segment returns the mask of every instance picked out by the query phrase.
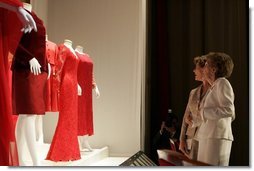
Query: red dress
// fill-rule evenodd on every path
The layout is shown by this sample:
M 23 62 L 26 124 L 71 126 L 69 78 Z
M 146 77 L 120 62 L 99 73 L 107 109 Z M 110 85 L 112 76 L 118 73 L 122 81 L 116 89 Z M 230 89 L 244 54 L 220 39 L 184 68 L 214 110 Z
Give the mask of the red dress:
M 58 107 L 58 103 L 59 97 L 58 99 L 59 93 L 59 85 L 60 83 L 58 79 L 57 81 L 56 74 L 56 64 L 58 53 L 58 48 L 56 44 L 50 41 L 46 41 L 46 54 L 49 65 L 50 63 L 51 69 L 50 77 L 47 81 L 46 89 L 46 111 L 50 111 L 55 112 L 59 110 Z
M 46 94 L 45 90 L 47 75 L 47 62 L 45 54 L 45 48 L 46 44 L 45 37 L 45 28 L 41 19 L 38 18 L 35 13 L 32 12 L 31 14 L 37 26 L 37 33 L 33 29 L 31 33 L 23 35 L 15 53 L 13 57 L 12 68 L 13 73 L 12 76 L 13 80 L 12 85 L 12 94 L 13 100 L 12 98 L 13 114 L 30 114 L 45 115 L 45 100 Z M 29 62 L 32 58 L 36 58 L 41 66 L 41 74 L 35 75 L 30 71 L 30 67 Z
M 11 92 L 10 87 L 11 89 L 10 80 L 10 68 L 9 61 L 8 57 L 10 52 L 15 52 L 15 50 L 22 34 L 20 31 L 22 26 L 16 14 L 7 10 L 0 8 L 0 166 L 17 166 L 18 162 L 17 149 L 15 143 L 15 131 L 13 122 L 12 117 Z M 22 6 L 21 2 L 17 0 L 0 0 L 2 2 L 15 6 Z
M 82 91 L 82 95 L 78 97 L 78 135 L 81 136 L 85 135 L 89 135 L 89 136 L 94 134 L 93 123 L 93 118 L 92 97 L 92 89 L 94 88 L 95 84 L 95 83 L 93 79 L 93 62 L 89 56 L 88 54 L 76 52 L 80 60 L 78 68 L 78 82 L 81 87 Z
M 60 64 L 56 64 L 61 68 L 60 70 L 60 94 L 59 117 L 55 133 L 46 159 L 54 161 L 67 161 L 80 159 L 80 154 L 78 141 L 77 136 L 78 115 L 77 112 L 78 107 L 77 76 L 77 71 L 79 60 L 65 45 L 60 45 L 59 48 L 59 57 L 58 57 Z

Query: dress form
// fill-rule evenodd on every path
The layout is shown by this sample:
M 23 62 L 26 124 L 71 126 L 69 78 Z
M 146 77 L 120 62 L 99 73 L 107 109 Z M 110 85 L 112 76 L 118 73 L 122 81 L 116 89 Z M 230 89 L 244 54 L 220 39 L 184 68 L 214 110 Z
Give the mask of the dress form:
M 80 149 L 80 151 L 84 151 L 84 148 L 86 148 L 90 151 L 94 151 L 93 150 L 90 145 L 88 141 L 88 137 L 90 136 L 87 135 L 83 135 L 85 136 L 78 136 L 79 145 Z M 76 50 L 77 52 L 83 54 L 84 52 L 83 53 L 83 48 L 82 46 L 78 46 L 75 48 L 75 52 Z
M 31 155 L 32 161 L 34 166 L 38 166 L 41 164 L 40 163 L 37 151 L 38 151 L 37 146 L 36 148 L 35 123 L 36 115 L 26 114 L 19 114 L 16 127 L 16 135 L 17 145 L 19 156 L 19 160 L 20 166 L 22 166 L 26 165 L 24 162 L 24 157 L 26 147 L 27 147 L 30 155 Z M 32 8 L 31 4 L 25 3 L 24 4 L 24 8 L 31 12 Z
M 84 109 L 85 108 L 80 106 L 89 106 L 89 102 L 87 103 L 83 103 L 84 99 L 90 100 L 92 100 L 92 98 L 90 99 L 90 93 L 92 93 L 89 87 L 90 87 L 89 84 L 87 85 L 83 83 L 87 82 L 88 80 L 88 82 L 92 81 L 92 79 L 91 80 L 89 79 L 84 81 L 84 78 L 80 77 L 79 75 L 83 75 L 82 72 L 84 72 L 92 74 L 92 72 L 91 73 L 90 68 L 91 62 L 88 55 L 84 53 L 84 48 L 81 46 L 76 46 L 75 50 L 80 58 L 80 69 L 78 75 L 78 78 L 79 80 L 85 95 L 84 94 L 85 97 L 82 96 L 79 100 L 79 115 L 81 120 L 85 119 L 89 114 L 89 118 L 90 118 L 90 111 L 92 116 L 92 111 L 89 110 L 89 107 Z M 88 122 L 91 120 L 89 119 L 88 120 L 84 122 L 82 120 L 79 124 L 83 125 L 83 124 L 87 125 L 86 128 L 82 127 L 79 127 L 79 132 L 78 137 L 80 149 L 80 151 L 85 151 L 85 149 L 88 149 L 89 151 L 93 151 L 88 141 L 88 137 L 92 135 L 91 131 L 87 131 L 90 130 L 91 126 L 86 124 L 86 122 Z M 96 89 L 96 85 L 92 88 L 94 89 L 98 90 L 98 88 Z M 98 93 L 99 95 L 99 90 Z M 96 94 L 97 96 L 97 91 Z M 92 78 L 92 75 L 91 76 L 91 77 Z
M 73 54 L 74 54 L 77 59 L 78 57 L 75 52 L 72 46 L 72 41 L 68 39 L 65 39 L 64 41 L 64 45 L 70 49 Z M 79 84 L 77 84 L 78 94 L 78 96 L 81 96 L 82 94 L 82 90 Z
M 75 51 L 81 54 L 84 54 L 84 48 L 82 46 L 78 45 L 77 47 L 76 45 Z M 95 85 L 94 89 L 96 94 L 96 98 L 99 98 L 100 97 L 100 93 L 97 85 Z
M 72 46 L 72 41 L 68 39 L 65 39 L 64 41 L 64 45 L 70 49 L 72 53 L 77 57 L 75 58 L 78 58 L 77 55 L 76 55 L 74 50 Z
M 76 160 L 80 159 L 80 153 L 77 135 L 77 130 L 78 116 L 77 109 L 78 111 L 77 80 L 77 71 L 79 60 L 72 47 L 72 41 L 67 39 L 62 44 L 58 46 L 58 63 L 59 72 L 56 72 L 60 78 L 59 97 L 59 117 L 56 129 L 47 155 L 46 160 L 49 160 L 57 162 L 60 161 L 64 162 Z

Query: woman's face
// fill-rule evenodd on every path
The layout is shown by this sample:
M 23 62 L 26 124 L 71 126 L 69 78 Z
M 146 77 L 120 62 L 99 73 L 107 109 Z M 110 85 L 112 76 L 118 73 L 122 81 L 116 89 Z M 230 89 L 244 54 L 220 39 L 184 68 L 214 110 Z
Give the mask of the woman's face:
M 200 67 L 197 63 L 193 71 L 195 75 L 195 80 L 198 81 L 203 81 L 203 78 L 204 68 Z

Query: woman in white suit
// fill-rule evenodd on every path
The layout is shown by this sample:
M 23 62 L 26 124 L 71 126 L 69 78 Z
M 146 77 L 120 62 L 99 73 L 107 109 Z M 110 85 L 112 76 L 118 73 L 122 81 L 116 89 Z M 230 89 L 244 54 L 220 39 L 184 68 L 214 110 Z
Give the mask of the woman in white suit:
M 199 56 L 194 58 L 194 61 L 195 67 L 193 71 L 195 75 L 195 80 L 203 83 L 197 87 L 190 92 L 189 98 L 184 115 L 182 123 L 179 148 L 185 155 L 194 160 L 197 160 L 198 148 L 198 141 L 196 138 L 197 133 L 200 125 L 200 120 L 202 123 L 202 119 L 200 117 L 199 111 L 198 109 L 201 101 L 207 92 L 210 86 L 207 81 L 203 80 L 203 74 L 206 61 L 206 57 L 204 56 Z
M 212 165 L 221 166 L 228 166 L 233 138 L 231 126 L 232 121 L 235 119 L 234 94 L 233 90 L 230 83 L 226 78 L 230 77 L 233 70 L 234 65 L 232 60 L 230 56 L 224 53 L 217 52 L 213 52 L 206 55 L 206 59 L 207 59 L 204 71 L 204 76 L 211 86 L 201 104 L 200 109 L 200 113 L 203 120 L 201 125 L 197 136 L 199 141 L 198 160 Z

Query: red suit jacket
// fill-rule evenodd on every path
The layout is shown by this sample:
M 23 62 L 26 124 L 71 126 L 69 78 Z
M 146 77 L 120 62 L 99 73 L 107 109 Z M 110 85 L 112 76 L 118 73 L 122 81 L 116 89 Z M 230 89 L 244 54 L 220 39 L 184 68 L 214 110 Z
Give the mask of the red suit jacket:
M 46 53 L 47 59 L 51 67 L 51 72 L 50 79 L 47 80 L 47 92 L 46 107 L 46 111 L 50 111 L 54 112 L 59 111 L 58 107 L 59 103 L 59 87 L 60 83 L 56 76 L 56 68 L 58 53 L 58 46 L 54 43 L 50 41 L 46 41 Z
M 45 114 L 45 98 L 46 93 L 45 90 L 45 86 L 47 75 L 47 62 L 45 54 L 45 45 L 46 47 L 45 35 L 46 31 L 42 21 L 37 17 L 35 13 L 31 13 L 36 23 L 38 31 L 36 32 L 33 30 L 31 33 L 23 35 L 15 53 L 13 60 L 12 66 L 13 74 L 13 83 L 12 88 L 13 92 L 12 94 L 13 100 L 12 98 L 13 112 L 15 114 L 36 114 L 41 115 Z M 42 73 L 38 75 L 31 74 L 29 62 L 32 58 L 36 58 L 41 66 Z

